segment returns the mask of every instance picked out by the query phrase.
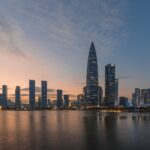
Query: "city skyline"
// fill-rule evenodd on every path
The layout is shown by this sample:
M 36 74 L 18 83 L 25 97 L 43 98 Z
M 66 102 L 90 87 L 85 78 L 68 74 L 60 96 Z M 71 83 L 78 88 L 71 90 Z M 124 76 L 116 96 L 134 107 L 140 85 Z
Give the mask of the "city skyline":
M 150 22 L 148 17 L 150 1 L 145 0 L 144 3 L 139 1 L 122 1 L 116 0 L 112 2 L 110 1 L 101 1 L 97 0 L 91 1 L 72 1 L 46 0 L 43 2 L 31 0 L 30 1 L 16 0 L 11 1 L 7 0 L 0 0 L 0 47 L 1 61 L 0 65 L 1 69 L 0 85 L 7 85 L 9 94 L 13 94 L 17 85 L 18 85 L 22 88 L 28 88 L 28 79 L 32 79 L 36 80 L 36 86 L 40 88 L 41 80 L 46 80 L 50 89 L 62 89 L 67 94 L 76 95 L 82 93 L 82 88 L 85 83 L 86 69 L 86 61 L 88 57 L 88 52 L 91 41 L 94 41 L 97 52 L 99 71 L 99 83 L 104 90 L 105 81 L 104 76 L 105 70 L 105 65 L 111 63 L 117 65 L 117 74 L 116 78 L 119 78 L 119 96 L 125 96 L 131 99 L 132 93 L 136 87 L 143 89 L 149 88 L 150 82 L 149 78 L 150 72 L 148 68 L 150 51 L 149 40 L 149 28 Z
M 150 0 L 0 0 L 0 104 L 0 149 L 5 150 L 92 150 L 143 150 L 148 150 L 150 146 L 149 140 L 150 136 L 150 71 L 149 67 L 150 63 L 150 21 L 149 17 L 150 11 Z

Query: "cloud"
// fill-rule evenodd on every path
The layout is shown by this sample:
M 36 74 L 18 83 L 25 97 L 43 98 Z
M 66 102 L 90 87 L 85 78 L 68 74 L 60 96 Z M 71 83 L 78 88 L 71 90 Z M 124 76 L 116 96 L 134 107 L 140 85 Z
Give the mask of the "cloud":
M 52 92 L 53 93 L 49 93 L 47 94 L 48 98 L 51 98 L 56 99 L 57 97 L 56 93 Z M 20 97 L 29 97 L 29 94 L 25 93 L 21 93 L 20 95 L 22 96 Z M 68 94 L 70 98 L 76 98 L 77 96 L 73 94 Z M 35 96 L 37 97 L 41 97 L 41 96 L 40 92 L 37 92 L 37 90 Z M 11 98 L 14 98 L 15 96 L 15 94 L 9 94 L 10 99 Z M 27 89 L 23 89 L 25 91 L 29 91 Z M 49 89 L 50 91 L 52 90 L 50 89 Z M 28 98 L 25 99 L 27 100 Z M 64 95 L 65 95 L 65 94 L 64 93 Z
M 75 82 L 76 84 L 81 85 L 86 85 L 86 82 L 81 82 L 77 81 L 79 82 Z
M 21 49 L 18 45 L 16 39 L 17 35 L 18 37 L 18 32 L 20 32 L 19 29 L 19 27 L 15 26 L 12 25 L 14 24 L 10 24 L 4 16 L 0 13 L 0 52 L 3 53 L 1 52 L 8 54 L 8 53 L 12 55 L 24 58 L 28 57 L 27 56 Z
M 135 76 L 129 75 L 124 76 L 126 75 L 122 76 L 118 76 L 117 78 L 122 80 L 126 79 L 130 79 L 134 77 Z
M 41 91 L 41 87 L 35 87 L 36 93 L 40 93 Z M 29 90 L 29 88 L 22 88 L 21 91 L 28 92 Z M 48 89 L 47 92 L 56 92 L 56 90 L 54 89 Z
M 87 48 L 86 44 L 91 41 L 95 41 L 97 49 L 99 49 L 98 54 L 109 54 L 116 46 L 120 44 L 120 41 L 124 41 L 124 32 L 123 27 L 125 23 L 125 18 L 126 18 L 125 14 L 126 6 L 127 1 L 113 0 L 69 0 L 71 1 L 65 0 L 43 0 L 45 1 L 37 0 L 15 0 L 12 2 L 8 2 L 13 6 L 11 6 L 13 10 L 15 8 L 16 13 L 22 17 L 25 21 L 28 28 L 33 31 L 33 34 L 41 35 L 42 40 L 44 40 L 44 44 L 51 45 L 53 50 L 62 52 L 66 53 L 74 51 L 74 53 L 82 53 L 83 50 Z

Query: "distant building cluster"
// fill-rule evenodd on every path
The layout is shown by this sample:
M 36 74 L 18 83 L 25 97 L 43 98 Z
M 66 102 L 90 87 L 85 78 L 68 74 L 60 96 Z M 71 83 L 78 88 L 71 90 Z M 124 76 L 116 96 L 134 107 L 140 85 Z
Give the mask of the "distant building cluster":
M 132 105 L 135 107 L 146 106 L 150 105 L 150 89 L 143 89 L 135 88 L 135 90 L 133 94 L 132 95 Z
M 57 90 L 57 98 L 52 103 L 50 99 L 48 99 L 48 94 L 47 81 L 41 81 L 41 96 L 38 97 L 38 101 L 36 101 L 36 91 L 35 80 L 29 80 L 29 103 L 27 104 L 23 104 L 21 100 L 21 90 L 20 86 L 16 86 L 15 93 L 15 102 L 12 102 L 12 101 L 8 99 L 8 90 L 7 85 L 3 85 L 2 88 L 2 94 L 0 94 L 0 106 L 1 106 L 5 109 L 11 108 L 14 109 L 27 109 L 31 110 L 38 109 L 43 109 L 54 108 L 59 109 L 63 108 L 65 109 L 69 108 L 69 104 L 70 100 L 69 99 L 69 95 L 65 94 L 64 96 L 62 90 Z

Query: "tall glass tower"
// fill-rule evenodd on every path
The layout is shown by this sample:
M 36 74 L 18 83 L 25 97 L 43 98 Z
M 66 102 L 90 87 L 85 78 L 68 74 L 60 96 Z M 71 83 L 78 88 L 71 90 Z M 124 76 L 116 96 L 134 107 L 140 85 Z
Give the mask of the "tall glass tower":
M 29 103 L 30 109 L 34 109 L 35 107 L 35 80 L 29 80 Z
M 57 103 L 57 108 L 61 108 L 62 106 L 63 100 L 62 99 L 62 95 L 63 91 L 61 90 L 57 90 L 57 100 L 56 105 Z
M 95 47 L 93 42 L 92 41 L 91 45 L 88 58 L 87 71 L 86 84 L 86 88 L 84 89 L 86 89 L 85 93 L 86 93 L 85 97 L 87 105 L 95 106 L 98 105 L 99 95 L 99 88 L 98 84 L 99 86 L 98 79 L 98 70 L 97 57 Z
M 21 106 L 21 101 L 20 90 L 20 86 L 16 86 L 15 93 L 15 104 L 16 108 L 20 108 Z
M 118 83 L 116 82 L 118 82 L 115 77 L 115 65 L 113 64 L 109 64 L 105 66 L 105 104 L 109 106 L 114 106 L 115 104 L 116 98 L 116 94 L 118 90 L 116 89 L 118 89 L 117 85 Z
M 8 90 L 7 85 L 3 85 L 2 88 L 2 100 L 3 98 L 2 103 L 4 108 L 5 106 L 5 108 L 8 107 L 8 102 L 7 104 L 8 96 Z
M 47 81 L 42 81 L 41 84 L 42 87 L 41 92 L 41 99 L 42 97 L 41 102 L 42 108 L 47 108 Z

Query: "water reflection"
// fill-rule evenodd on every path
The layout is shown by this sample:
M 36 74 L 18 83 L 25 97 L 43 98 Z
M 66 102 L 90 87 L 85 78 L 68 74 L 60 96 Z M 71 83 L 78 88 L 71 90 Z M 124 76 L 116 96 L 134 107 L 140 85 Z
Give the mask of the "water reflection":
M 144 148 L 144 150 L 149 149 L 150 127 L 150 114 L 146 113 L 104 113 L 97 111 L 46 111 L 18 112 L 0 111 L 0 149 L 5 150 L 33 150 L 52 150 L 59 149 L 63 150 L 68 149 L 83 150 L 100 149 L 104 150 L 117 149 L 115 150 L 125 149 L 140 150 Z
M 96 115 L 91 115 L 90 112 L 86 112 L 85 116 L 83 118 L 84 127 L 85 143 L 85 149 L 89 150 L 93 149 L 97 149 L 101 148 L 99 146 L 99 136 L 100 132 L 98 127 L 97 124 L 97 115 L 95 114 Z

